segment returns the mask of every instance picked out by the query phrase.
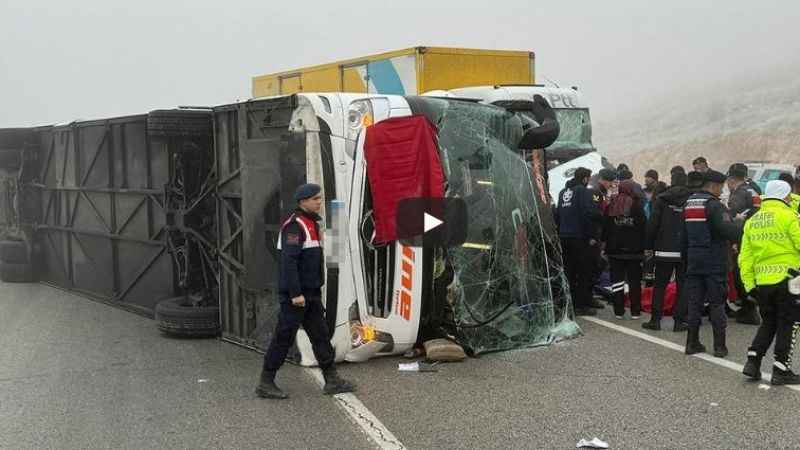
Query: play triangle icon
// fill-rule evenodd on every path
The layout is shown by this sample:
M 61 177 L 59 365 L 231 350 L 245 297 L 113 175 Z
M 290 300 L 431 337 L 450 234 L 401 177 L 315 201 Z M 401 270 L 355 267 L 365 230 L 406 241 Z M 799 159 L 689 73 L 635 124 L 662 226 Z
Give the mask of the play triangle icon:
M 443 224 L 443 221 L 427 213 L 424 213 L 424 232 L 427 232 L 434 228 L 435 228 Z

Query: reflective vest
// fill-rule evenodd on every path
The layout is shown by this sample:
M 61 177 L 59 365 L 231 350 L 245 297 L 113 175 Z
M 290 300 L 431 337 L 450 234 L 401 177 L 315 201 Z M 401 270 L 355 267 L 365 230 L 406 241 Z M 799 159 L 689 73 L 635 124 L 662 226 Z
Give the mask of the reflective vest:
M 748 292 L 756 286 L 777 284 L 788 278 L 788 270 L 800 268 L 800 221 L 797 213 L 788 205 L 780 200 L 770 199 L 763 202 L 760 210 L 746 222 L 738 261 L 744 286 Z

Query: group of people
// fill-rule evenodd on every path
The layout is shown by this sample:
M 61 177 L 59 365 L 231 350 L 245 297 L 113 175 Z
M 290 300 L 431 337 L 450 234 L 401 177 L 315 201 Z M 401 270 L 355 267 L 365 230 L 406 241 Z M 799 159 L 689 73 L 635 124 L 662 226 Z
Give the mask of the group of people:
M 627 289 L 630 319 L 640 319 L 643 273 L 646 267 L 654 269 L 651 319 L 641 325 L 646 329 L 660 331 L 666 288 L 675 279 L 676 289 L 673 332 L 687 332 L 686 354 L 706 352 L 698 337 L 702 314 L 707 311 L 713 330 L 713 355 L 727 357 L 726 330 L 728 315 L 735 315 L 737 322 L 761 326 L 748 352 L 744 374 L 753 379 L 761 379 L 761 360 L 775 339 L 775 355 L 772 384 L 800 384 L 800 376 L 791 371 L 792 344 L 800 332 L 800 278 L 796 292 L 790 292 L 790 283 L 800 268 L 800 170 L 768 182 L 763 193 L 758 184 L 749 179 L 747 165 L 740 163 L 732 164 L 726 174 L 710 169 L 706 158 L 698 157 L 689 173 L 681 166 L 671 168 L 669 186 L 659 180 L 659 175 L 654 169 L 646 172 L 643 186 L 634 181 L 631 171 L 622 163 L 615 169 L 606 168 L 593 175 L 589 169 L 579 167 L 559 195 L 555 214 L 576 315 L 592 315 L 605 306 L 593 294 L 604 265 L 609 268 L 614 312 L 617 319 L 625 319 Z M 720 198 L 726 185 L 729 193 L 726 206 Z M 734 302 L 728 303 L 728 292 L 736 290 Z

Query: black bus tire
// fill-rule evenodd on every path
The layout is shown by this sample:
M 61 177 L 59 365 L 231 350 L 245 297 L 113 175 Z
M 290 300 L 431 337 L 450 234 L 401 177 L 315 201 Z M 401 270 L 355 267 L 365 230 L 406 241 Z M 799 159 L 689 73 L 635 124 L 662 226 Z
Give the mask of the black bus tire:
M 28 249 L 25 241 L 4 240 L 0 242 L 0 261 L 7 263 L 18 264 L 25 264 L 29 263 Z
M 181 306 L 182 297 L 175 297 L 163 300 L 156 305 L 155 312 L 155 318 L 159 330 L 169 335 L 185 337 L 214 337 L 220 335 L 219 306 Z
M 19 264 L 3 262 L 0 262 L 0 281 L 12 283 L 30 283 L 34 281 L 34 279 L 31 265 L 27 263 L 23 264 Z

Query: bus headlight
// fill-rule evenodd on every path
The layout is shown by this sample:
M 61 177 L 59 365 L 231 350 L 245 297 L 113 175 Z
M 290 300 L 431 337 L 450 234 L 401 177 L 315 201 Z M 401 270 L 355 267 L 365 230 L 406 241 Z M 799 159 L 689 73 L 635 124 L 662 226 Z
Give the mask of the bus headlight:
M 368 99 L 353 101 L 349 108 L 347 118 L 347 139 L 352 141 L 356 140 L 360 131 L 370 126 L 374 123 L 373 109 L 371 103 Z

